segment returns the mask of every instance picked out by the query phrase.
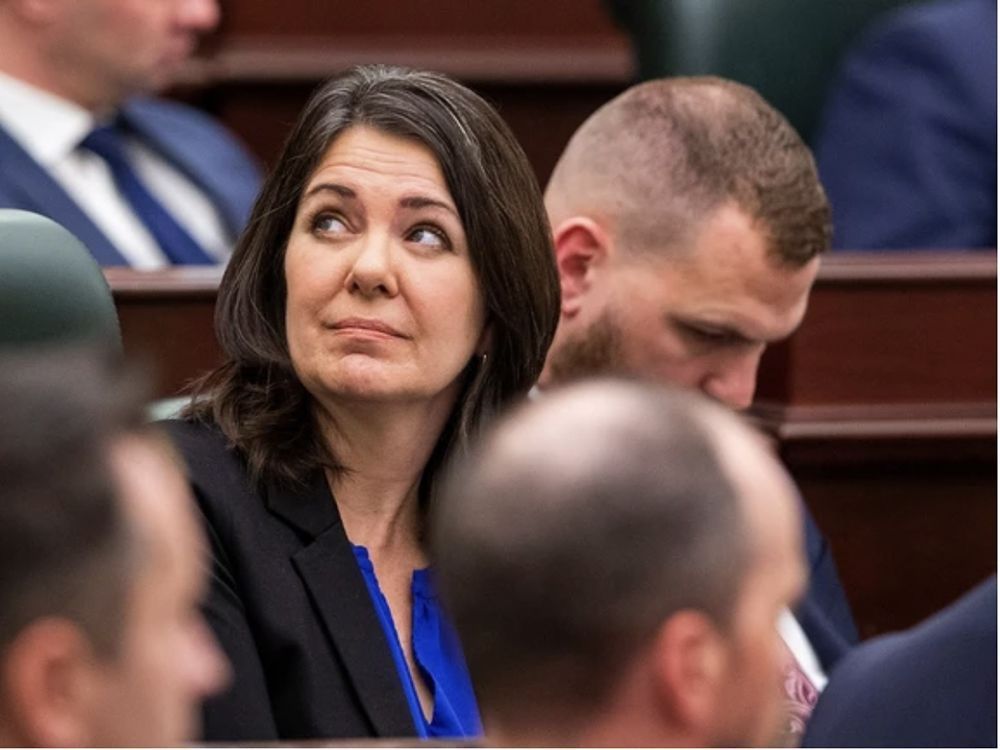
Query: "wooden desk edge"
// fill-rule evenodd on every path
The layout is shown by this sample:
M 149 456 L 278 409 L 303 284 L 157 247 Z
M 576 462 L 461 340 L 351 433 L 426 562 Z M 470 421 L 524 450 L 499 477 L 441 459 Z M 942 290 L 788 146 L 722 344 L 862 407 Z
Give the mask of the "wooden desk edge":
M 923 281 L 933 282 L 950 281 L 995 281 L 997 274 L 997 249 L 979 250 L 931 251 L 833 251 L 823 256 L 816 284 L 870 282 Z
M 110 267 L 103 269 L 105 278 L 116 300 L 121 299 L 136 298 L 149 299 L 166 297 L 189 296 L 215 298 L 224 268 L 220 265 L 211 267 L 181 267 L 162 269 L 151 271 L 143 271 L 119 267 Z
M 786 406 L 781 404 L 764 402 L 755 404 L 748 415 L 752 422 L 784 442 L 806 440 L 889 440 L 906 439 L 921 440 L 947 438 L 989 439 L 997 436 L 997 408 L 995 402 L 979 402 L 883 405 L 869 404 L 853 404 L 830 406 Z
M 836 251 L 824 256 L 816 284 L 911 280 L 942 281 L 946 280 L 995 281 L 997 270 L 996 250 L 944 252 L 933 251 L 895 252 L 852 252 Z M 104 268 L 104 275 L 116 297 L 124 295 L 147 295 L 161 293 L 190 293 L 203 294 L 216 292 L 224 270 L 223 266 L 208 267 L 177 267 L 147 271 L 118 267 Z

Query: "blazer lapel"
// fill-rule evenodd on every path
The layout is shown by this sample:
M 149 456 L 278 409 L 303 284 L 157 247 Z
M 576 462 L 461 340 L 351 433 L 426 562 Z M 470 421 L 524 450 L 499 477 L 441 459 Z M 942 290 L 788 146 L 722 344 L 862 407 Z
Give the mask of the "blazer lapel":
M 292 556 L 292 562 L 305 585 L 326 631 L 341 657 L 376 734 L 383 737 L 415 736 L 415 729 L 403 688 L 380 623 L 322 472 L 317 472 L 307 491 L 293 491 L 271 484 L 267 490 L 267 505 L 271 511 L 305 534 L 310 540 Z
M 0 128 L 0 162 L 3 166 L 3 178 L 12 192 L 20 193 L 24 201 L 16 207 L 42 214 L 56 221 L 82 241 L 101 266 L 129 266 L 127 262 L 117 249 L 44 168 L 39 165 L 8 133 Z

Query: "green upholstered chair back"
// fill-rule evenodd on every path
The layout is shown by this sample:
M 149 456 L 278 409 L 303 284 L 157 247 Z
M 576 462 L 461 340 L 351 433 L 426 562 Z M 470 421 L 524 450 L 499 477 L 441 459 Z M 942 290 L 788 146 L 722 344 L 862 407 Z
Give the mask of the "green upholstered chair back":
M 641 79 L 680 75 L 715 75 L 735 80 L 753 87 L 785 116 L 808 142 L 815 132 L 829 85 L 841 55 L 863 27 L 876 16 L 889 9 L 914 0 L 606 0 L 616 18 L 631 36 Z
M 82 243 L 66 229 L 48 218 L 25 211 L 0 208 L 0 349 L 24 348 L 38 345 L 91 344 L 122 352 L 120 328 L 111 292 L 99 266 Z

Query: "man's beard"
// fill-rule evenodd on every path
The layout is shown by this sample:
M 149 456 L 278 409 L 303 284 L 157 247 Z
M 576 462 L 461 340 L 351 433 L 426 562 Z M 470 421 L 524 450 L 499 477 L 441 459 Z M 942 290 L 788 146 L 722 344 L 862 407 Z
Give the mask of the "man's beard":
M 584 331 L 567 339 L 557 351 L 553 350 L 550 354 L 550 371 L 553 384 L 560 385 L 586 378 L 606 376 L 622 376 L 630 374 L 624 360 L 624 333 L 611 314 L 607 310 Z

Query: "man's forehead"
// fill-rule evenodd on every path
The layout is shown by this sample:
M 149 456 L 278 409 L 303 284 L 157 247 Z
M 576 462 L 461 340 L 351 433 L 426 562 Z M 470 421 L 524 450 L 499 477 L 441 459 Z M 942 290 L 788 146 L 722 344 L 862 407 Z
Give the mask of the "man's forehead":
M 749 339 L 767 342 L 787 337 L 801 322 L 806 310 L 809 293 L 818 271 L 819 259 L 814 259 L 802 267 L 792 267 L 781 263 L 769 255 L 762 242 L 730 247 L 717 243 L 704 244 L 690 251 L 642 261 L 633 264 L 635 273 L 647 276 L 653 298 L 661 300 L 665 314 L 680 316 L 686 322 L 704 324 L 721 329 L 729 329 Z

